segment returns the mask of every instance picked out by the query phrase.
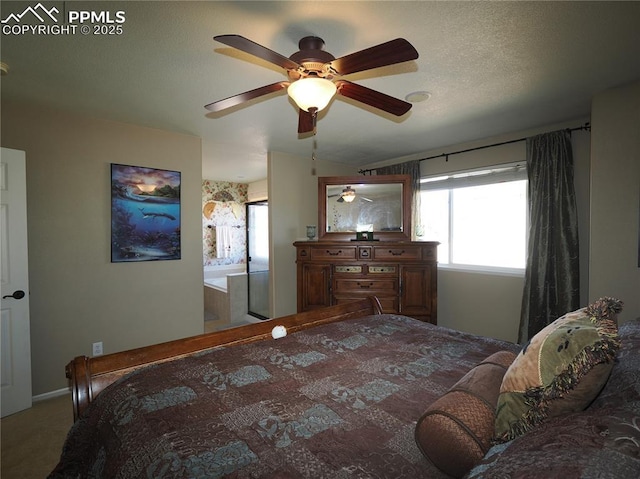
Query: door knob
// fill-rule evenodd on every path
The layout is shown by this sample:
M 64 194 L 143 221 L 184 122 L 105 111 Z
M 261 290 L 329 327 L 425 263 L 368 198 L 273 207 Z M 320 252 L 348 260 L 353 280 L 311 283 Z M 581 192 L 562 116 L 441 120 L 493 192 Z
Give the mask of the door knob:
M 13 298 L 19 300 L 25 297 L 25 292 L 21 290 L 17 290 L 11 295 L 6 295 L 2 297 L 3 299 L 8 298 Z

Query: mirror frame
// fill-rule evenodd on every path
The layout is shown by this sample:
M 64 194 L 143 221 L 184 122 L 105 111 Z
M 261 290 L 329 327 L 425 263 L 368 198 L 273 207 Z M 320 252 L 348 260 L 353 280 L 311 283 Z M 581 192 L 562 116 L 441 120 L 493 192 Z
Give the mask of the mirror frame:
M 318 241 L 348 241 L 355 240 L 356 232 L 326 232 L 327 186 L 370 184 L 385 184 L 398 183 L 402 185 L 402 231 L 382 231 L 373 233 L 374 239 L 384 241 L 411 241 L 411 214 L 412 194 L 411 179 L 409 175 L 365 175 L 360 176 L 350 176 L 318 177 Z

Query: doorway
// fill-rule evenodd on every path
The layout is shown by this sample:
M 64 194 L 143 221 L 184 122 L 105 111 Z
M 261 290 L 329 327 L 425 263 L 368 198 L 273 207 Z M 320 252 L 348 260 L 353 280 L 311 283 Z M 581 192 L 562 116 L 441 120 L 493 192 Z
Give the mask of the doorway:
M 2 244 L 0 249 L 2 306 L 0 312 L 0 381 L 1 385 L 0 412 L 3 417 L 31 407 L 32 402 L 30 327 L 28 266 L 26 154 L 22 151 L 2 148 L 0 167 L 0 233 Z
M 259 201 L 246 204 L 247 250 L 248 304 L 248 314 L 260 319 L 269 319 L 269 239 L 268 216 L 268 201 Z

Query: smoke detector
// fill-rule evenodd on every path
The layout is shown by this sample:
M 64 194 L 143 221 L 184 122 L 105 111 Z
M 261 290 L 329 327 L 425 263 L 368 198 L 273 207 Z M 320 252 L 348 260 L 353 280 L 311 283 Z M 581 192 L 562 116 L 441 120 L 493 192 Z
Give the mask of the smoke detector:
M 405 97 L 406 102 L 415 103 L 422 102 L 427 100 L 431 97 L 431 93 L 426 91 L 417 91 L 409 93 Z

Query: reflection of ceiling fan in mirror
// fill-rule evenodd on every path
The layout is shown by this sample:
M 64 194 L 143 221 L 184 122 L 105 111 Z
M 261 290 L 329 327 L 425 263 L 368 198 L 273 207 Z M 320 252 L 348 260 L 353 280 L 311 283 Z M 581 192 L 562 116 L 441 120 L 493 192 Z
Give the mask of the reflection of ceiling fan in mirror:
M 345 80 L 334 78 L 341 76 L 416 59 L 419 54 L 407 40 L 400 38 L 338 58 L 323 50 L 324 42 L 321 38 L 313 36 L 304 37 L 299 42 L 300 51 L 293 54 L 288 58 L 239 35 L 222 35 L 213 37 L 215 40 L 260 58 L 285 69 L 290 81 L 281 81 L 214 102 L 204 106 L 211 111 L 217 112 L 286 88 L 289 95 L 296 103 L 299 108 L 298 134 L 315 131 L 317 112 L 326 107 L 336 93 L 400 117 L 408 112 L 412 105 L 407 102 Z
M 346 186 L 340 194 L 329 195 L 329 197 L 333 197 L 338 196 L 337 202 L 345 202 L 349 203 L 353 202 L 356 197 L 356 190 L 350 186 Z M 361 196 L 357 198 L 369 202 L 373 202 L 372 199 Z

